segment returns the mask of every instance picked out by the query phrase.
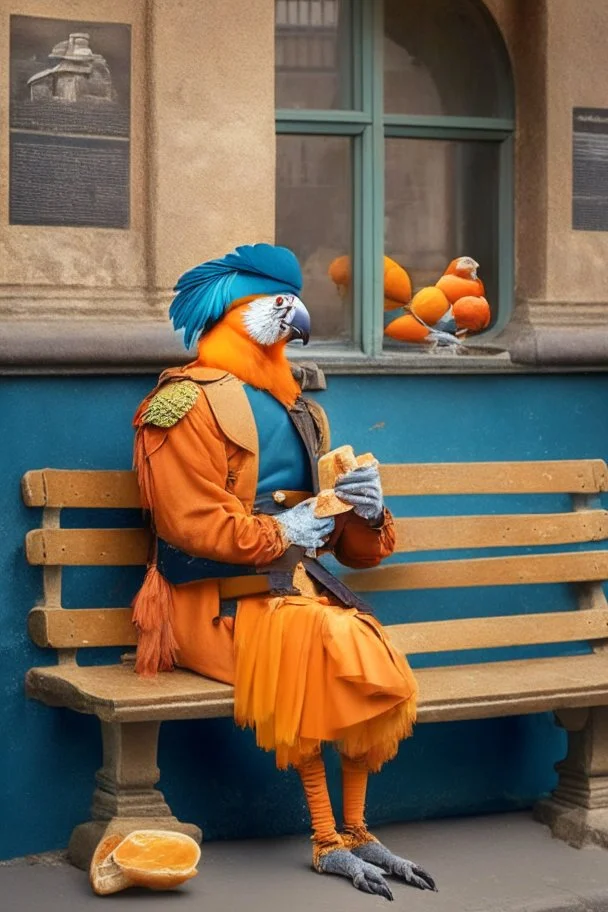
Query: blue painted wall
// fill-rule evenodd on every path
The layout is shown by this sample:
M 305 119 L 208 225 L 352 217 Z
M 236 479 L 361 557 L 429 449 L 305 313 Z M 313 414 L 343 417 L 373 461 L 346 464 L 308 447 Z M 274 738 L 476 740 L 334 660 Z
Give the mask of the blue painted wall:
M 26 632 L 27 611 L 41 596 L 41 571 L 26 565 L 23 552 L 24 534 L 40 522 L 39 512 L 23 506 L 18 485 L 25 470 L 38 467 L 123 468 L 130 466 L 132 412 L 153 381 L 151 377 L 78 377 L 53 379 L 19 378 L 0 381 L 0 717 L 0 859 L 65 846 L 73 825 L 87 818 L 94 773 L 101 760 L 98 721 L 24 700 L 23 679 L 29 666 L 53 662 L 53 655 L 31 645 Z M 350 441 L 359 452 L 371 450 L 383 461 L 449 461 L 594 457 L 608 455 L 608 374 L 563 376 L 409 377 L 330 378 L 330 390 L 319 395 L 332 420 L 334 444 Z M 552 765 L 564 752 L 564 738 L 546 715 L 480 722 L 420 726 L 394 762 L 370 783 L 370 822 L 483 812 L 527 806 L 554 783 Z M 293 773 L 276 773 L 272 757 L 257 751 L 250 733 L 236 730 L 229 720 L 164 724 L 160 745 L 161 785 L 177 816 L 201 824 L 208 839 L 305 831 L 306 813 Z M 381 619 L 391 621 L 569 607 L 573 594 L 565 587 L 531 587 L 515 591 L 413 593 L 400 603 L 383 594 L 376 602 Z M 65 573 L 65 605 L 124 605 L 137 588 L 139 573 L 129 569 L 93 571 L 76 569 Z M 63 519 L 75 527 L 83 520 L 74 510 Z M 414 498 L 398 510 L 421 511 Z M 338 784 L 336 763 L 332 761 L 332 788 Z M 101 521 L 112 525 L 116 520 L 106 514 Z M 430 507 L 440 512 L 446 502 Z M 473 502 L 466 509 L 484 509 Z M 527 507 L 523 498 L 515 509 Z

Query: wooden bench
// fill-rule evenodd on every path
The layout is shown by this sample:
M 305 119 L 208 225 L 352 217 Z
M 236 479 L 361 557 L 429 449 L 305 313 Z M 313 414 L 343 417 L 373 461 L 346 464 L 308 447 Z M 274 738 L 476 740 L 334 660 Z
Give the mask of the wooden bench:
M 424 668 L 417 671 L 420 688 L 419 722 L 424 723 L 554 711 L 569 734 L 569 754 L 559 768 L 559 785 L 551 798 L 538 804 L 537 817 L 551 825 L 555 834 L 578 846 L 592 841 L 608 847 L 608 607 L 601 583 L 608 577 L 608 551 L 580 549 L 546 553 L 393 563 L 373 570 L 343 574 L 351 586 L 361 592 L 393 591 L 542 583 L 577 583 L 578 610 L 531 614 L 514 605 L 514 615 L 391 625 L 392 640 L 409 655 L 519 645 L 590 642 L 588 654 Z M 29 613 L 29 632 L 37 646 L 57 649 L 58 665 L 30 669 L 26 679 L 27 695 L 48 704 L 99 716 L 103 738 L 103 765 L 97 776 L 91 821 L 75 828 L 70 844 L 71 859 L 84 867 L 103 832 L 145 825 L 178 829 L 200 838 L 198 827 L 177 821 L 156 786 L 159 776 L 156 763 L 159 726 L 163 720 L 231 716 L 232 688 L 183 670 L 141 681 L 133 672 L 132 651 L 119 665 L 82 666 L 76 661 L 79 647 L 134 646 L 136 639 L 128 608 L 62 608 L 62 566 L 144 565 L 149 536 L 145 529 L 61 529 L 61 508 L 136 508 L 140 503 L 134 474 L 126 471 L 57 471 L 30 471 L 23 477 L 23 497 L 29 507 L 42 507 L 42 527 L 27 533 L 27 561 L 44 568 L 44 601 Z M 429 516 L 397 519 L 399 553 L 506 547 L 563 545 L 604 541 L 608 536 L 608 513 L 600 507 L 599 493 L 608 490 L 608 471 L 603 460 L 454 464 L 389 465 L 382 468 L 385 495 L 570 494 L 569 512 L 503 515 Z

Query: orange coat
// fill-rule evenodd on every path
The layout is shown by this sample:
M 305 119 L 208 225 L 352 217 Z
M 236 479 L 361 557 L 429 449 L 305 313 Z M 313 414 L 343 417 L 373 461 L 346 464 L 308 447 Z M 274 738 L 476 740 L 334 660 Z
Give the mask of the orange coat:
M 186 378 L 206 382 L 191 410 L 169 429 L 142 423 L 142 417 L 153 393 L 144 400 L 134 420 L 138 429 L 136 461 L 143 500 L 149 503 L 157 535 L 188 554 L 225 562 L 256 566 L 268 564 L 282 555 L 287 546 L 278 523 L 270 516 L 252 513 L 256 493 L 258 466 L 258 439 L 253 416 L 239 381 L 220 370 L 193 366 L 168 372 L 163 378 Z M 172 587 L 172 624 L 177 644 L 177 664 L 226 683 L 233 683 L 235 674 L 233 636 L 234 619 L 219 616 L 219 593 L 217 581 L 207 580 Z M 395 538 L 392 518 L 387 510 L 383 527 L 375 530 L 352 512 L 341 516 L 328 546 L 342 564 L 359 569 L 374 566 L 393 551 Z M 303 592 L 313 584 L 300 573 L 298 582 Z M 306 594 L 315 595 L 311 587 Z

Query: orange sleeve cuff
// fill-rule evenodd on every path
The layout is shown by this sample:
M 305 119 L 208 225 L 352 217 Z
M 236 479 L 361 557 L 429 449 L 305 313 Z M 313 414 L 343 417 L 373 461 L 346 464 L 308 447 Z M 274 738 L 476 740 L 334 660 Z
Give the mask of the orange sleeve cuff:
M 393 518 L 389 510 L 385 508 L 381 524 L 376 527 L 370 526 L 367 521 L 353 513 L 349 513 L 339 536 L 333 545 L 333 550 L 336 557 L 342 564 L 359 570 L 376 566 L 385 558 L 393 553 L 395 545 L 395 530 Z

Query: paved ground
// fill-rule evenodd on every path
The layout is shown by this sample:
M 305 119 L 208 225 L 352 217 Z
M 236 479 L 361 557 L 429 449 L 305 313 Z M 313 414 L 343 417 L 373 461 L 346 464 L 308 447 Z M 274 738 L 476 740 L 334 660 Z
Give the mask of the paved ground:
M 552 839 L 547 829 L 532 821 L 527 813 L 392 826 L 376 831 L 393 850 L 422 863 L 436 877 L 441 891 L 437 894 L 425 893 L 394 883 L 395 904 L 388 907 L 385 900 L 361 894 L 340 878 L 315 875 L 308 866 L 310 847 L 306 839 L 300 837 L 268 842 L 215 843 L 204 846 L 200 876 L 176 892 L 164 894 L 134 889 L 102 899 L 91 894 L 85 874 L 53 859 L 33 864 L 23 860 L 0 867 L 0 909 L 15 912 L 73 912 L 107 908 L 111 912 L 145 909 L 154 912 L 312 912 L 373 912 L 382 908 L 412 912 L 608 912 L 608 853 L 595 848 L 578 851 Z

